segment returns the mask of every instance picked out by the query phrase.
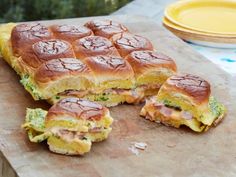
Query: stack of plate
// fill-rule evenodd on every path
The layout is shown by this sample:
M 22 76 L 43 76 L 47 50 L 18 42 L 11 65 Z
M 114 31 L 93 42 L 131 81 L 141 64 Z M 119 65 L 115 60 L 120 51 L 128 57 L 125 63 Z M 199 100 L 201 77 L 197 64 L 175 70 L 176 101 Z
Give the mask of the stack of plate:
M 182 0 L 168 6 L 165 11 L 165 16 L 163 19 L 163 25 L 178 36 L 183 39 L 191 42 L 203 45 L 218 47 L 236 47 L 236 0 Z

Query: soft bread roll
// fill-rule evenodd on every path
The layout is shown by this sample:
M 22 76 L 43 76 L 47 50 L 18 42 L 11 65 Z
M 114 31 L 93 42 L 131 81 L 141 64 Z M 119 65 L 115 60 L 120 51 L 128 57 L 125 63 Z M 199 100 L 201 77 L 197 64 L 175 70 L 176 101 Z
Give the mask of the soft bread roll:
M 119 56 L 119 53 L 109 40 L 103 37 L 97 36 L 89 36 L 81 39 L 77 40 L 73 43 L 73 47 L 77 58 L 83 59 L 87 57 L 95 56 L 100 55 L 112 55 Z
M 85 25 L 93 31 L 95 35 L 101 36 L 109 39 L 110 38 L 114 35 L 120 33 L 124 32 L 128 32 L 128 29 L 124 26 L 121 24 L 114 21 L 108 20 L 94 20 L 87 22 Z
M 78 25 L 72 25 L 64 24 L 62 25 L 54 25 L 50 26 L 50 28 L 53 33 L 55 37 L 55 38 L 64 40 L 71 43 L 78 39 L 88 36 L 93 35 L 93 31 L 88 28 L 84 26 Z
M 35 100 L 42 99 L 48 99 L 57 94 L 66 90 L 71 89 L 81 90 L 85 90 L 91 87 L 94 83 L 92 74 L 90 70 L 83 62 L 78 59 L 72 58 L 61 58 L 59 59 L 55 59 L 48 61 L 44 63 L 35 71 L 35 75 L 31 77 L 23 78 L 24 80 L 22 82 L 26 89 L 31 93 Z
M 91 146 L 92 142 L 98 142 L 107 139 L 108 136 L 111 130 L 111 125 L 113 120 L 110 114 L 108 109 L 97 103 L 91 102 L 90 101 L 76 98 L 69 98 L 58 101 L 59 102 L 51 107 L 48 112 L 41 109 L 27 109 L 26 121 L 23 127 L 27 130 L 31 142 L 40 142 L 47 139 L 47 141 L 50 150 L 56 153 L 64 154 L 69 155 L 82 155 L 90 151 Z M 35 122 L 41 122 L 40 126 L 45 128 L 39 128 L 39 126 L 35 126 Z M 32 135 L 32 130 L 34 132 Z
M 133 68 L 135 75 L 136 82 L 136 86 L 141 87 L 146 90 L 146 95 L 153 95 L 157 94 L 158 90 L 163 83 L 172 75 L 177 71 L 177 68 L 175 63 L 174 60 L 167 56 L 161 53 L 147 50 L 143 50 L 141 51 L 136 51 L 132 52 L 125 58 Z
M 35 22 L 31 23 L 18 24 L 12 29 L 11 36 L 11 44 L 13 51 L 14 55 L 18 56 L 24 53 L 25 48 L 29 47 L 36 42 L 53 38 L 53 35 L 51 31 L 45 26 L 39 23 Z
M 163 85 L 157 95 L 154 99 L 154 101 L 148 101 L 141 111 L 141 115 L 151 120 L 159 121 L 163 123 L 178 127 L 183 124 L 188 126 L 195 131 L 200 132 L 207 129 L 213 124 L 220 121 L 224 117 L 225 113 L 225 108 L 221 103 L 217 102 L 215 98 L 210 96 L 211 91 L 209 83 L 205 80 L 197 76 L 190 74 L 178 74 L 170 77 Z
M 65 41 L 56 39 L 49 39 L 51 40 L 47 40 L 39 41 L 33 44 L 32 47 L 28 48 L 21 56 L 22 61 L 28 66 L 33 69 L 35 69 L 45 62 L 52 59 L 63 58 L 75 58 L 75 57 L 71 44 Z
M 129 89 L 134 87 L 134 73 L 132 68 L 128 62 L 122 58 L 121 57 L 113 56 L 109 56 L 99 55 L 101 56 L 90 57 L 86 58 L 85 62 L 87 66 L 91 69 L 95 78 L 95 81 L 98 86 L 98 87 L 94 89 L 101 89 L 103 90 L 111 88 L 116 88 Z
M 142 36 L 136 35 L 129 33 L 125 32 L 127 33 L 122 33 L 114 35 L 111 39 L 111 40 L 113 44 L 117 49 L 119 53 L 122 57 L 124 57 L 131 53 L 132 51 L 145 50 L 153 50 L 153 47 L 150 41 Z

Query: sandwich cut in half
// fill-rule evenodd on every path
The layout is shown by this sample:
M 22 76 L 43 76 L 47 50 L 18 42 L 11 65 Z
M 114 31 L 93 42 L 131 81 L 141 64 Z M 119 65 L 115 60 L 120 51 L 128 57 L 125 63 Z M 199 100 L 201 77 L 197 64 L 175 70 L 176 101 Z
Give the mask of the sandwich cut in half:
M 146 101 L 145 105 L 142 109 L 140 115 L 152 121 L 160 122 L 166 125 L 169 125 L 178 128 L 182 125 L 184 125 L 188 127 L 194 131 L 199 132 L 206 131 L 210 126 L 215 125 L 224 117 L 226 112 L 226 108 L 214 98 L 211 94 L 210 84 L 205 80 L 197 76 L 189 74 L 178 74 L 170 77 L 162 86 L 159 91 L 157 95 Z
M 22 126 L 27 132 L 31 142 L 35 142 L 37 143 L 46 140 L 50 150 L 56 153 L 70 155 L 81 155 L 90 151 L 92 142 L 97 142 L 105 140 L 108 136 L 112 129 L 111 126 L 113 120 L 107 108 L 97 103 L 82 99 L 76 98 L 71 97 L 71 98 L 62 99 L 54 105 L 47 111 L 43 110 L 39 108 L 33 109 L 27 109 L 25 122 Z

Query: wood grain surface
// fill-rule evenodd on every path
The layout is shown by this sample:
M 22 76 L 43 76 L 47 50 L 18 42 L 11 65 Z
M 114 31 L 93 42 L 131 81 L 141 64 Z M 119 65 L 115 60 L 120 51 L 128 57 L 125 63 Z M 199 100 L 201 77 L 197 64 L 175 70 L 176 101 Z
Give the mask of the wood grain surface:
M 110 17 L 105 17 L 121 22 L 129 28 L 131 32 L 145 36 L 152 41 L 156 49 L 174 58 L 178 66 L 179 71 L 192 73 L 202 76 L 212 84 L 212 93 L 222 102 L 228 107 L 228 114 L 223 122 L 217 127 L 203 134 L 198 134 L 186 129 L 177 129 L 150 122 L 139 117 L 139 113 L 141 105 L 136 106 L 132 105 L 121 105 L 111 109 L 111 113 L 114 118 L 113 130 L 108 140 L 100 143 L 94 143 L 91 152 L 82 157 L 76 156 L 72 157 L 54 154 L 49 151 L 46 144 L 36 144 L 29 142 L 24 130 L 20 127 L 24 120 L 26 107 L 38 107 L 47 108 L 50 106 L 44 102 L 34 102 L 30 95 L 23 88 L 19 82 L 19 78 L 11 68 L 2 60 L 0 60 L 0 145 L 1 154 L 0 155 L 1 175 L 9 177 L 17 176 L 24 177 L 126 177 L 169 177 L 173 176 L 178 177 L 197 176 L 206 177 L 227 177 L 236 176 L 236 84 L 236 80 L 199 54 L 194 51 L 183 42 L 165 29 L 150 21 L 146 18 L 135 16 L 114 16 Z M 133 154 L 129 149 L 132 142 L 143 142 L 147 143 L 147 148 L 138 155 Z M 98 17 L 93 18 L 71 19 L 44 22 L 47 24 L 62 23 L 77 23 L 82 24 L 87 21 Z

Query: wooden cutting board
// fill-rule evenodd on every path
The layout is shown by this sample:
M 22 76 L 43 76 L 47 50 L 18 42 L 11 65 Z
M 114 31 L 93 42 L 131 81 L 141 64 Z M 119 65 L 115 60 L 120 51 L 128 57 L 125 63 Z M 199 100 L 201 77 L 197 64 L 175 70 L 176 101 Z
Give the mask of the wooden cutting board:
M 113 130 L 108 140 L 100 143 L 94 143 L 91 152 L 82 157 L 75 156 L 73 157 L 59 155 L 49 152 L 46 144 L 36 144 L 29 142 L 24 130 L 20 127 L 24 120 L 26 107 L 38 107 L 47 108 L 50 106 L 44 102 L 34 102 L 30 95 L 23 88 L 19 82 L 19 78 L 11 68 L 2 60 L 0 60 L 0 141 L 1 158 L 0 162 L 1 168 L 0 175 L 11 177 L 15 176 L 26 177 L 124 177 L 128 176 L 141 177 L 184 177 L 188 176 L 199 177 L 212 177 L 220 176 L 225 177 L 236 176 L 236 83 L 236 79 L 227 74 L 202 56 L 194 51 L 182 41 L 166 30 L 146 18 L 135 16 L 110 16 L 104 18 L 109 18 L 121 22 L 129 28 L 131 32 L 145 36 L 152 41 L 156 49 L 174 58 L 177 63 L 179 71 L 193 73 L 201 76 L 208 80 L 211 84 L 213 94 L 228 107 L 228 114 L 224 121 L 217 127 L 205 133 L 200 134 L 194 133 L 186 129 L 177 129 L 150 122 L 139 117 L 139 112 L 142 106 L 124 105 L 117 106 L 111 109 L 111 113 L 114 118 Z M 46 21 L 45 24 L 64 23 L 77 23 L 82 24 L 87 21 L 98 17 L 92 18 L 73 19 L 50 21 Z M 129 150 L 133 142 L 143 142 L 147 143 L 147 149 L 139 151 L 139 155 L 136 155 Z

